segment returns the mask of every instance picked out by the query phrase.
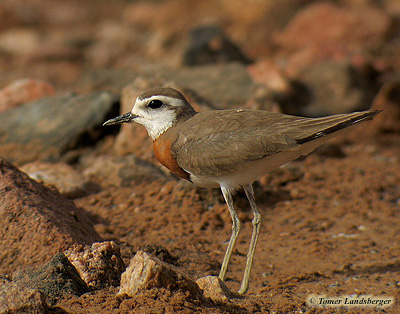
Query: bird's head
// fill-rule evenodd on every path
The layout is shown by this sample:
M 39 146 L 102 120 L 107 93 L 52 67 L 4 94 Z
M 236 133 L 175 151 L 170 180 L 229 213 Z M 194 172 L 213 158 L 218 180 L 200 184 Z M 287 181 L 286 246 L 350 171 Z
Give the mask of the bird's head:
M 144 126 L 147 130 L 150 137 L 155 140 L 168 129 L 177 123 L 186 120 L 195 114 L 196 112 L 183 95 L 177 90 L 170 88 L 154 88 L 146 91 L 137 97 L 134 105 L 131 111 L 125 114 L 109 120 L 104 123 L 103 126 L 125 123 L 135 122 Z

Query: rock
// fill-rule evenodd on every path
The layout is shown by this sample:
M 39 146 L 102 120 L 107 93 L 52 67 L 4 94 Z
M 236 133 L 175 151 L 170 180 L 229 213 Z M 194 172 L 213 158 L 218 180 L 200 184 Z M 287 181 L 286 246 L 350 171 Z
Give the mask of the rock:
M 120 94 L 123 88 L 137 78 L 139 74 L 138 71 L 129 70 L 125 69 L 101 68 L 102 69 L 89 69 L 83 73 L 82 77 L 77 81 L 73 89 L 81 93 L 89 93 L 95 90 L 106 90 L 116 94 Z
M 2 247 L 0 254 L 0 273 L 9 273 L 22 266 L 38 265 L 49 260 L 53 255 L 75 243 L 82 244 L 90 244 L 101 239 L 96 232 L 88 216 L 81 208 L 77 208 L 72 202 L 66 199 L 57 192 L 33 180 L 4 159 L 0 157 L 0 240 Z
M 122 23 L 118 20 L 112 20 L 105 19 L 104 21 L 100 21 L 96 26 L 96 39 L 85 51 L 85 58 L 93 65 L 97 68 L 105 68 L 114 66 L 121 63 L 120 59 L 126 58 L 126 55 L 130 55 L 133 49 L 137 49 L 137 45 L 140 45 L 139 40 L 145 36 L 139 30 Z
M 297 79 L 305 85 L 310 90 L 311 94 L 309 103 L 303 107 L 293 106 L 292 108 L 282 105 L 282 110 L 286 113 L 311 117 L 316 117 L 362 110 L 368 109 L 371 103 L 374 86 L 362 73 L 358 73 L 349 63 L 328 61 L 315 64 L 300 74 Z
M 322 156 L 330 158 L 336 158 L 340 159 L 346 157 L 346 155 L 344 151 L 342 150 L 341 146 L 335 143 L 331 143 L 329 142 L 322 145 L 315 150 L 315 153 L 321 156 Z
M 216 109 L 223 109 L 239 107 L 243 108 L 248 101 L 253 97 L 253 93 L 257 90 L 258 85 L 253 82 L 244 65 L 236 63 L 230 63 L 228 64 L 222 64 L 198 66 L 193 68 L 186 68 L 179 71 L 169 71 L 164 77 L 167 82 L 172 80 L 178 85 L 192 90 L 215 106 Z
M 390 30 L 391 20 L 390 16 L 385 12 L 376 6 L 360 6 L 346 7 L 330 2 L 316 2 L 305 7 L 293 17 L 291 21 L 283 31 L 275 34 L 274 39 L 275 43 L 281 47 L 281 52 L 289 56 L 286 65 L 286 71 L 293 75 L 309 67 L 317 61 L 332 60 L 346 60 L 356 55 L 360 55 L 360 51 L 375 49 L 380 49 L 387 37 Z
M 119 286 L 121 275 L 126 268 L 122 259 L 119 247 L 112 241 L 105 241 L 107 242 L 94 243 L 90 246 L 74 245 L 63 253 L 73 265 L 74 265 L 80 276 L 91 290 L 95 290 L 113 286 Z
M 202 293 L 199 287 L 193 280 L 183 273 L 176 267 L 163 262 L 157 258 L 149 255 L 142 251 L 138 251 L 134 257 L 131 260 L 130 264 L 121 277 L 121 282 L 120 289 L 117 296 L 127 295 L 131 298 L 141 291 L 153 288 L 165 288 L 172 291 L 179 290 L 185 293 L 189 293 L 192 298 L 199 299 L 203 299 Z
M 49 303 L 53 305 L 62 297 L 72 294 L 73 295 L 79 296 L 89 291 L 89 289 L 80 277 L 76 269 L 62 253 L 58 253 L 45 265 L 43 267 L 35 269 L 25 269 L 19 270 L 13 273 L 13 281 L 26 287 L 40 291 L 46 298 Z
M 42 314 L 47 313 L 48 306 L 43 295 L 39 291 L 14 282 L 2 281 L 4 282 L 0 282 L 0 314 Z
M 253 96 L 259 85 L 254 83 L 247 70 L 245 65 L 237 63 L 229 63 L 225 64 L 203 65 L 190 68 L 170 68 L 162 65 L 144 64 L 139 68 L 131 71 L 115 69 L 99 70 L 94 70 L 85 75 L 77 84 L 78 91 L 89 91 L 95 89 L 105 89 L 120 93 L 123 88 L 122 95 L 123 99 L 126 94 L 130 94 L 129 105 L 129 110 L 132 108 L 135 98 L 146 89 L 154 87 L 167 86 L 190 90 L 213 105 L 214 109 L 224 109 L 234 107 L 243 107 Z M 128 89 L 133 89 L 135 93 L 130 93 Z M 126 102 L 126 99 L 121 102 Z
M 222 280 L 217 276 L 208 276 L 200 278 L 195 281 L 203 292 L 204 296 L 218 302 L 225 302 L 229 300 L 235 296 L 232 293 Z
M 168 264 L 175 265 L 173 266 L 178 266 L 178 264 L 177 257 L 173 256 L 166 248 L 161 245 L 153 244 L 148 244 L 143 247 L 140 250 L 144 251 L 145 253 L 156 257 L 162 261 Z
M 383 110 L 371 123 L 370 131 L 375 130 L 381 133 L 395 133 L 400 134 L 400 77 L 387 82 L 383 85 L 375 99 L 371 109 L 376 109 Z
M 129 186 L 134 182 L 135 184 L 139 184 L 143 182 L 151 182 L 155 180 L 167 180 L 167 175 L 162 172 L 158 167 L 151 163 L 140 159 L 131 154 L 132 155 L 120 156 L 107 156 L 103 155 L 93 158 L 91 157 L 83 158 L 82 163 L 85 169 L 84 175 L 94 182 L 96 182 L 104 187 L 111 186 Z
M 5 111 L 0 116 L 0 148 L 2 156 L 18 163 L 24 163 L 39 159 L 44 160 L 49 160 L 57 158 L 65 151 L 81 145 L 87 145 L 97 140 L 105 130 L 100 125 L 108 118 L 115 115 L 118 110 L 118 100 L 115 95 L 107 92 L 96 92 L 91 94 L 81 95 L 74 95 L 70 94 L 43 99 Z
M 80 172 L 74 169 L 73 167 L 63 163 L 55 163 L 55 164 L 36 161 L 31 163 L 26 164 L 21 167 L 21 170 L 28 174 L 33 179 L 44 184 L 54 186 L 64 197 L 72 199 L 82 197 L 98 191 L 99 189 L 96 185 L 92 183 Z
M 273 61 L 268 59 L 264 59 L 257 62 L 253 64 L 248 66 L 248 71 L 254 81 L 258 83 L 263 84 L 273 91 L 279 93 L 287 92 L 290 87 L 290 83 L 288 79 L 283 72 Z
M 0 91 L 0 113 L 10 108 L 15 107 L 21 104 L 27 103 L 45 97 L 54 95 L 55 91 L 54 86 L 47 82 L 41 80 L 33 79 L 20 79 L 22 80 L 17 80 L 11 83 L 5 87 Z
M 362 6 L 351 8 L 342 6 L 329 2 L 316 2 L 316 3 L 306 6 L 295 15 L 287 26 L 285 30 L 275 36 L 275 40 L 286 50 L 307 49 L 307 47 L 320 47 L 324 50 L 336 47 L 345 47 L 348 49 L 356 49 L 362 46 L 371 48 L 381 45 L 385 39 L 385 34 L 389 31 L 390 25 L 390 17 L 383 11 L 376 6 Z
M 179 86 L 184 89 L 188 89 L 193 91 L 201 97 L 215 106 L 215 109 L 223 109 L 235 107 L 243 107 L 252 96 L 257 89 L 258 85 L 253 82 L 247 71 L 246 66 L 238 63 L 204 65 L 191 68 L 175 69 L 171 69 L 163 67 L 156 69 L 153 67 L 143 68 L 141 73 L 135 81 L 130 84 L 124 89 L 123 95 L 132 84 L 137 90 L 139 88 L 141 92 L 146 88 L 157 86 Z M 135 99 L 130 99 L 131 108 Z M 144 81 L 140 87 L 139 80 Z
M 7 30 L 0 33 L 0 50 L 1 50 L 13 55 L 22 55 L 33 52 L 41 47 L 41 41 L 40 36 L 38 32 L 31 29 L 26 28 L 12 28 Z
M 183 64 L 190 66 L 211 63 L 220 63 L 234 61 L 246 64 L 250 63 L 250 61 L 228 37 L 220 27 L 212 25 L 207 25 L 203 26 L 198 26 L 190 32 L 190 43 L 183 56 Z

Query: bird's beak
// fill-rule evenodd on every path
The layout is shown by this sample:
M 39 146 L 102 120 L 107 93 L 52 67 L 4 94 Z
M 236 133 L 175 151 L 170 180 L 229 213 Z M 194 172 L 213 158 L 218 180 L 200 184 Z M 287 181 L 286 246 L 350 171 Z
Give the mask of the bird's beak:
M 109 120 L 107 120 L 104 124 L 103 122 L 103 126 L 106 126 L 120 124 L 128 122 L 130 122 L 138 116 L 136 115 L 135 115 L 130 112 L 127 113 L 123 115 L 119 116 L 118 116 Z

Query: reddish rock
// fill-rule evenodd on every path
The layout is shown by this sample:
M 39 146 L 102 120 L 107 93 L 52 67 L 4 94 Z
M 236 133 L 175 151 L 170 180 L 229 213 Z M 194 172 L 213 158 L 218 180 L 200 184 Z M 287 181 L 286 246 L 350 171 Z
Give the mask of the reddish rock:
M 30 102 L 44 97 L 53 95 L 55 94 L 55 90 L 54 86 L 47 82 L 41 80 L 33 79 L 23 79 L 12 82 L 1 90 L 0 91 L 0 113 L 8 109 L 9 108 L 17 106 L 21 104 Z
M 68 259 L 75 267 L 83 281 L 92 289 L 100 289 L 111 286 L 119 286 L 121 275 L 125 271 L 125 266 L 121 256 L 119 247 L 112 241 L 106 241 L 108 242 L 95 243 L 90 246 L 75 245 L 63 252 Z
M 311 45 L 316 45 L 320 46 L 329 45 L 341 46 L 346 45 L 350 46 L 349 48 L 360 45 L 365 45 L 369 47 L 382 43 L 384 36 L 389 29 L 390 25 L 390 17 L 379 9 L 372 7 L 367 7 L 347 8 L 328 2 L 318 2 L 305 8 L 297 13 L 283 32 L 276 36 L 276 41 L 283 47 L 287 49 L 301 49 Z
M 203 298 L 202 293 L 199 287 L 195 282 L 176 267 L 166 263 L 142 251 L 138 251 L 136 255 L 131 260 L 130 264 L 121 277 L 121 282 L 120 289 L 117 296 L 127 295 L 131 297 L 135 296 L 139 291 L 146 290 L 153 288 L 165 288 L 172 291 L 179 290 L 190 294 L 191 298 L 201 299 Z
M 347 56 L 357 54 L 364 49 L 378 48 L 383 43 L 390 28 L 391 23 L 390 16 L 383 11 L 375 7 L 369 6 L 361 6 L 354 8 L 345 7 L 329 2 L 317 2 L 308 6 L 296 14 L 286 28 L 282 32 L 274 34 L 274 40 L 282 49 L 284 53 L 291 53 L 286 65 L 288 73 L 294 74 L 303 69 L 318 61 L 330 59 L 341 60 L 346 58 Z
M 31 179 L 24 173 L 4 159 L 0 157 L 0 240 L 2 247 L 0 254 L 1 265 L 0 273 L 10 273 L 19 267 L 37 265 L 47 261 L 55 254 L 61 250 L 65 249 L 75 243 L 82 244 L 90 244 L 101 239 L 95 230 L 92 223 L 85 212 L 81 208 L 77 208 L 72 202 L 66 199 L 57 192 Z
M 284 76 L 283 70 L 278 67 L 274 62 L 268 59 L 264 59 L 248 66 L 248 71 L 254 81 L 258 83 L 263 84 L 275 92 L 279 93 L 288 92 L 290 88 L 290 84 L 288 78 Z
M 40 314 L 47 313 L 47 309 L 48 307 L 43 295 L 39 291 L 14 282 L 2 281 L 0 284 L 0 313 L 15 314 Z

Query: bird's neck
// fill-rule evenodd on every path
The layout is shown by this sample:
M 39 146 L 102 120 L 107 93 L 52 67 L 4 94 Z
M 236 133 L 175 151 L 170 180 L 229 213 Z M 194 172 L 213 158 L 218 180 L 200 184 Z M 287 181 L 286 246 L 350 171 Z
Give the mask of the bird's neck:
M 196 114 L 197 112 L 193 110 L 194 111 L 187 112 L 184 114 L 177 114 L 174 119 L 171 119 L 170 122 L 166 123 L 164 122 L 162 126 L 155 127 L 154 124 L 150 127 L 152 128 L 147 128 L 149 135 L 152 139 L 154 141 L 156 141 L 159 137 L 172 128 L 176 127 L 182 123 L 183 123 L 188 120 Z

